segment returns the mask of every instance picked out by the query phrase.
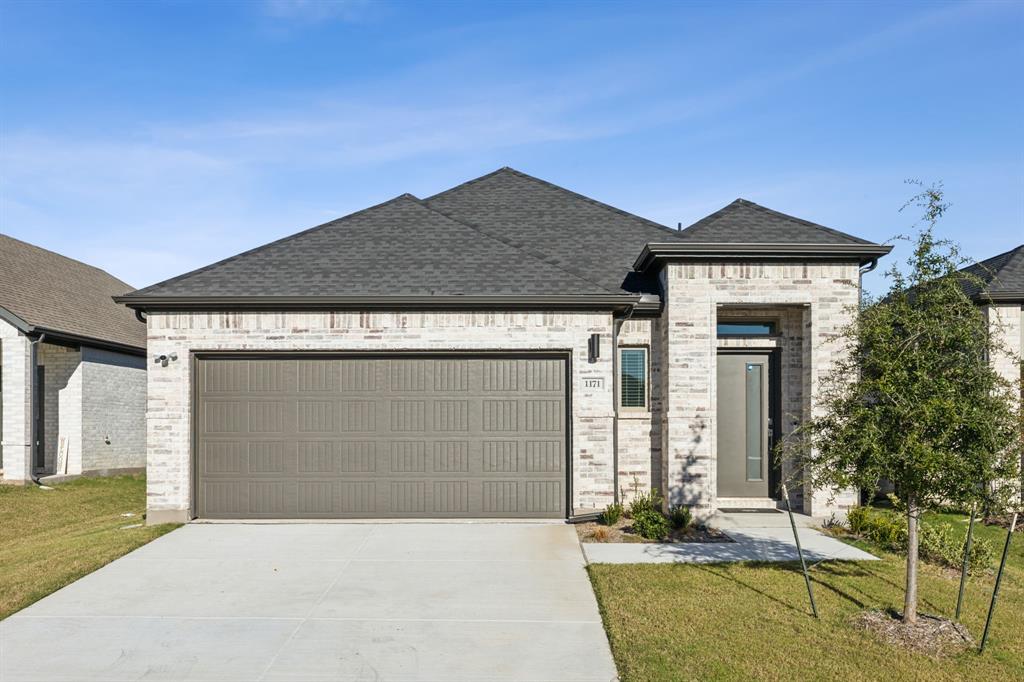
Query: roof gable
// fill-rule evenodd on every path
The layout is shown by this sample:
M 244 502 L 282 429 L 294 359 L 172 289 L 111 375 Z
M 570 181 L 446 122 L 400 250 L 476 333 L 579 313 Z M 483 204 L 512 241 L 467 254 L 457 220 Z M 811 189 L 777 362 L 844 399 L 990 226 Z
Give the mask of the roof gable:
M 132 287 L 103 270 L 5 235 L 0 235 L 0 307 L 32 328 L 141 349 L 146 348 L 146 326 L 137 319 L 133 312 L 114 302 L 112 297 L 129 291 Z
M 728 205 L 679 232 L 679 238 L 695 242 L 736 243 L 833 244 L 858 244 L 867 245 L 873 243 L 845 233 L 764 207 L 744 199 L 737 199 Z
M 605 294 L 611 293 L 597 284 L 426 207 L 419 199 L 407 194 L 378 205 L 232 257 L 209 266 L 138 291 L 131 296 L 220 296 L 224 297 L 293 296 L 396 296 L 419 295 L 444 296 L 482 295 Z

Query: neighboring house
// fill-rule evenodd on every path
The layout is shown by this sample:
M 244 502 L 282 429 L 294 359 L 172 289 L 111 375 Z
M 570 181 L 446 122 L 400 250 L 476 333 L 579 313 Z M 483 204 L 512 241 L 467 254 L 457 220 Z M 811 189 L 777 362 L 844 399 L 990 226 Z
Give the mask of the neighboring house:
M 19 484 L 50 475 L 67 476 L 142 471 L 145 465 L 146 328 L 131 311 L 115 303 L 111 297 L 130 289 L 129 285 L 96 268 L 4 235 L 0 235 L 0 385 L 2 389 L 0 428 L 2 481 Z
M 993 367 L 1004 379 L 1014 383 L 1024 381 L 1024 367 L 1019 362 L 1024 353 L 1024 244 L 1006 252 L 963 269 L 977 279 L 964 284 L 966 293 L 981 306 L 987 317 L 991 334 L 999 339 L 1004 351 L 989 359 Z
M 816 384 L 842 351 L 831 339 L 857 309 L 861 273 L 891 249 L 741 200 L 679 232 L 505 167 L 426 199 L 406 195 L 116 299 L 147 316 L 150 355 L 164 358 L 148 372 L 148 498 L 150 522 L 211 518 L 437 517 L 577 517 L 597 512 L 634 486 L 664 490 L 670 502 L 692 505 L 698 517 L 729 507 L 776 507 L 779 475 L 769 456 L 769 445 L 816 409 Z M 838 496 L 797 490 L 793 501 L 808 514 L 821 515 L 856 503 L 856 490 Z

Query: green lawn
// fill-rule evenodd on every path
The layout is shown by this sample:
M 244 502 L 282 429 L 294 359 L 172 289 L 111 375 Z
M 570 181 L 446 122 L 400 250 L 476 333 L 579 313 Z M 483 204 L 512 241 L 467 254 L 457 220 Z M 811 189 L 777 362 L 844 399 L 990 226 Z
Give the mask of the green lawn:
M 623 682 L 653 682 L 659 680 L 795 680 L 962 680 L 1024 680 L 1024 536 L 1017 535 L 1013 541 L 988 648 L 982 657 L 970 652 L 942 661 L 896 649 L 851 626 L 851 620 L 864 609 L 902 609 L 904 561 L 894 554 L 881 554 L 882 562 L 826 562 L 813 567 L 812 575 L 821 621 L 812 619 L 799 564 L 661 565 L 593 565 L 588 568 Z M 926 564 L 921 571 L 920 611 L 953 617 L 959 578 Z M 991 575 L 969 579 L 962 621 L 979 641 L 995 577 Z M 978 525 L 975 536 L 989 538 L 1000 556 L 1006 530 Z M 966 525 L 966 518 L 945 514 L 942 519 Z M 875 548 L 858 545 L 877 554 Z
M 123 527 L 144 522 L 142 515 L 145 510 L 145 477 L 122 476 L 111 478 L 84 478 L 46 490 L 33 486 L 0 486 L 0 620 L 172 529 L 174 525 L 128 528 Z M 134 517 L 122 517 L 122 513 L 135 513 Z

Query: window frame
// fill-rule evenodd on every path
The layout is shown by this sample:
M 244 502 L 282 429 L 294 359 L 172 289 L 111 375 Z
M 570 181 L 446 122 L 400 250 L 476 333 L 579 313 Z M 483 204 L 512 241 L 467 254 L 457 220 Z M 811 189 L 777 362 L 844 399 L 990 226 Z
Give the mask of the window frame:
M 642 345 L 625 345 L 618 348 L 617 382 L 618 386 L 617 404 L 620 412 L 637 413 L 650 413 L 650 352 L 649 347 Z M 640 351 L 643 355 L 643 406 L 624 405 L 623 356 L 624 351 Z
M 715 323 L 716 327 L 716 338 L 770 338 L 780 336 L 779 320 L 771 318 L 718 318 Z M 722 334 L 720 328 L 724 325 L 765 325 L 770 329 L 765 333 L 728 333 Z

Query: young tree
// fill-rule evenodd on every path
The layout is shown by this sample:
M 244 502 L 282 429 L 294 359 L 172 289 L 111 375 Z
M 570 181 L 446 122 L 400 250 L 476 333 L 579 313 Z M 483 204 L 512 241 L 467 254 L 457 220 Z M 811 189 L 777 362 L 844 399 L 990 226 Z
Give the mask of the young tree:
M 863 304 L 857 318 L 836 340 L 848 350 L 831 374 L 824 379 L 819 396 L 821 414 L 807 421 L 783 448 L 784 455 L 798 457 L 806 481 L 815 487 L 834 490 L 853 487 L 876 492 L 880 479 L 891 481 L 906 510 L 908 543 L 904 623 L 917 622 L 918 527 L 921 511 L 944 504 L 991 503 L 998 498 L 1007 499 L 1019 477 L 1022 443 L 1018 407 L 1011 387 L 991 367 L 987 359 L 996 349 L 984 313 L 964 294 L 962 263 L 955 246 L 934 236 L 934 227 L 947 208 L 940 186 L 926 188 L 909 202 L 924 209 L 924 221 L 914 239 L 906 275 L 894 267 L 887 273 L 892 285 L 884 299 Z

